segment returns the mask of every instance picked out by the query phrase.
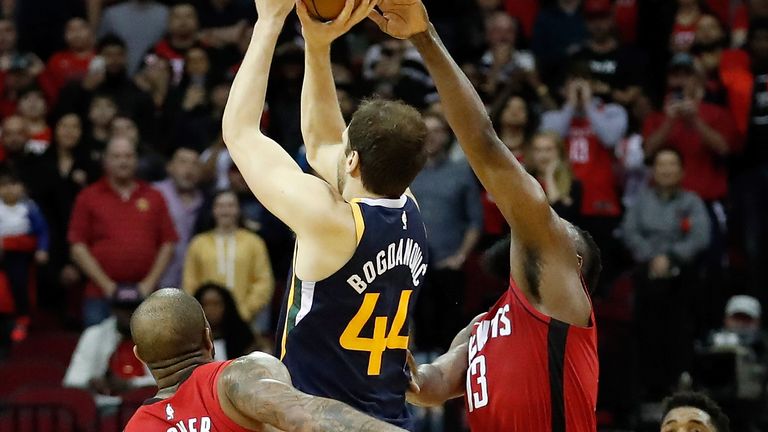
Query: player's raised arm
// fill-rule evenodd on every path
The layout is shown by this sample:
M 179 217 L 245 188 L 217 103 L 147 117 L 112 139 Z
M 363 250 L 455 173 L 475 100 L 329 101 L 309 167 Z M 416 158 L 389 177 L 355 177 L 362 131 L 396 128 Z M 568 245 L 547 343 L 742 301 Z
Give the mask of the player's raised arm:
M 415 45 L 422 57 L 438 90 L 446 117 L 474 171 L 486 188 L 493 196 L 506 219 L 523 243 L 537 243 L 548 236 L 555 218 L 542 188 L 525 170 L 497 136 L 482 101 L 468 79 L 446 50 L 429 21 L 425 8 L 420 0 L 382 0 L 379 6 L 383 14 L 374 11 L 370 16 L 384 32 L 401 39 L 407 38 Z
M 561 220 L 551 208 L 543 188 L 522 166 L 498 137 L 482 101 L 469 80 L 449 54 L 428 19 L 426 10 L 421 0 L 382 0 L 378 7 L 382 12 L 373 11 L 370 16 L 382 30 L 395 37 L 408 38 L 418 49 L 438 90 L 446 117 L 475 173 L 494 199 L 509 225 L 514 238 L 511 276 L 541 312 L 568 323 L 587 325 L 591 311 L 591 305 L 584 293 L 579 273 L 581 265 L 577 257 L 576 243 L 585 243 L 581 235 Z M 594 262 L 589 252 L 588 267 Z
M 253 193 L 268 209 L 299 235 L 316 231 L 317 224 L 329 225 L 334 223 L 334 215 L 338 214 L 333 207 L 342 204 L 326 183 L 312 176 L 303 174 L 296 162 L 276 143 L 261 133 L 260 122 L 265 102 L 267 82 L 277 39 L 282 29 L 285 19 L 294 6 L 294 0 L 255 0 L 259 15 L 248 50 L 233 83 L 223 118 L 222 128 L 224 140 L 233 160 L 240 170 Z M 316 218 L 316 214 L 327 214 L 327 218 Z
M 290 377 L 284 365 L 273 357 L 258 352 L 239 359 L 226 368 L 219 380 L 219 391 L 222 407 L 229 414 L 235 409 L 234 417 L 242 416 L 277 428 L 287 432 L 343 432 L 347 431 L 364 432 L 368 431 L 395 432 L 403 432 L 404 430 L 367 416 L 338 401 L 307 395 L 290 386 Z
M 296 2 L 297 12 L 302 24 L 302 31 L 306 44 L 305 73 L 301 101 L 301 128 L 309 164 L 321 177 L 334 187 L 338 186 L 338 162 L 343 151 L 342 137 L 346 126 L 339 104 L 331 66 L 331 44 L 355 25 L 367 17 L 379 0 L 363 0 L 356 8 L 354 0 L 347 0 L 344 9 L 335 20 L 325 23 L 316 20 L 311 17 L 304 2 L 300 0 Z

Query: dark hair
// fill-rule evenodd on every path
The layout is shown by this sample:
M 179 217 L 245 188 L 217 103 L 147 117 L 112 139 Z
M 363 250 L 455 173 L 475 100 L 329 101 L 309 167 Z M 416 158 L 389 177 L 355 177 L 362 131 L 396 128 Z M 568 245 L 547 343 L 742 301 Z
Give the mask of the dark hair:
M 600 248 L 594 240 L 590 233 L 568 222 L 578 234 L 579 239 L 576 245 L 576 250 L 583 260 L 581 272 L 585 283 L 589 291 L 593 292 L 597 286 L 602 269 L 602 261 Z M 482 267 L 489 274 L 503 280 L 507 279 L 510 274 L 510 259 L 511 237 L 508 236 L 493 245 L 483 254 L 482 261 Z M 539 283 L 534 281 L 532 289 Z M 530 273 L 536 272 L 536 269 L 530 269 Z M 537 264 L 531 262 L 534 267 Z M 538 277 L 536 274 L 531 277 Z M 525 271 L 529 274 L 529 269 Z M 530 259 L 526 261 L 534 261 Z
M 656 161 L 660 154 L 666 152 L 670 152 L 676 155 L 682 167 L 684 164 L 684 157 L 682 153 L 677 149 L 669 146 L 665 146 L 658 149 L 650 155 L 647 161 L 650 166 L 654 165 Z
M 202 300 L 205 294 L 209 291 L 214 291 L 220 296 L 224 305 L 224 310 L 220 327 L 221 333 L 225 342 L 227 351 L 227 358 L 232 359 L 248 354 L 246 351 L 254 344 L 254 336 L 248 325 L 241 317 L 238 311 L 235 300 L 228 289 L 220 285 L 213 283 L 207 283 L 200 286 L 194 294 L 195 299 L 202 305 Z
M 363 102 L 353 116 L 348 128 L 348 151 L 358 151 L 362 183 L 372 193 L 392 198 L 401 196 L 424 166 L 426 159 L 426 153 L 424 147 L 427 131 L 421 115 L 416 109 L 398 101 L 388 101 L 380 99 L 371 99 Z
M 124 40 L 118 36 L 112 33 L 110 33 L 100 38 L 98 42 L 96 51 L 99 52 L 108 47 L 116 46 L 120 47 L 125 50 L 127 48 L 126 44 Z
M 695 392 L 681 392 L 668 397 L 662 402 L 663 408 L 663 418 L 667 416 L 669 412 L 677 408 L 688 407 L 700 409 L 709 415 L 717 432 L 730 432 L 730 423 L 728 418 L 717 403 L 704 394 Z
M 491 114 L 495 130 L 500 134 L 503 124 L 502 120 L 504 112 L 512 99 L 519 98 L 524 102 L 528 121 L 524 128 L 525 140 L 530 140 L 538 129 L 539 120 L 536 112 L 533 107 L 533 105 L 528 97 L 518 92 L 512 92 L 502 99 L 492 107 Z

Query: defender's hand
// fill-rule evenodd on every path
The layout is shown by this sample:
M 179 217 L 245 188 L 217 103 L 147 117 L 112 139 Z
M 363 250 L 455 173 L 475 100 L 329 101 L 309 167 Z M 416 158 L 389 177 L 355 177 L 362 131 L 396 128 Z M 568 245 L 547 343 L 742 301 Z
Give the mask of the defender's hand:
M 381 0 L 379 7 L 381 13 L 375 10 L 371 12 L 369 16 L 379 27 L 384 32 L 395 38 L 402 39 L 407 39 L 417 34 L 425 32 L 429 29 L 429 20 L 427 12 L 421 0 Z
M 328 22 L 321 22 L 311 17 L 303 0 L 296 0 L 296 5 L 297 13 L 302 24 L 302 32 L 305 40 L 308 46 L 329 46 L 332 42 L 346 33 L 353 27 L 364 19 L 372 12 L 379 2 L 379 0 L 361 0 L 359 5 L 356 6 L 356 0 L 346 0 L 344 8 L 336 19 Z
M 255 0 L 255 4 L 259 19 L 258 17 L 259 22 L 263 19 L 273 19 L 284 20 L 293 9 L 295 4 L 293 0 Z

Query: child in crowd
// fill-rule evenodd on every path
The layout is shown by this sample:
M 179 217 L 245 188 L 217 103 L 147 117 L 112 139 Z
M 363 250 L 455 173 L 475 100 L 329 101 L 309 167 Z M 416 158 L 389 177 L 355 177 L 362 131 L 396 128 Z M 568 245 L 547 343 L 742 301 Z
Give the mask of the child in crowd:
M 49 242 L 48 227 L 38 206 L 25 196 L 24 186 L 17 174 L 8 169 L 0 169 L 0 272 L 4 272 L 10 288 L 14 306 L 15 322 L 10 335 L 11 341 L 18 342 L 26 338 L 30 319 L 31 290 L 30 285 L 31 266 L 33 261 L 40 265 L 47 263 Z

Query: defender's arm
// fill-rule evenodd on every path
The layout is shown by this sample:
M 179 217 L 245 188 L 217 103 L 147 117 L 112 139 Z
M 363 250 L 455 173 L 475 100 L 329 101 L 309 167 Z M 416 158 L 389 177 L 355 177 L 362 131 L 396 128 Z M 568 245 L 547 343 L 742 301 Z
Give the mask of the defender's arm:
M 223 410 L 233 417 L 243 416 L 248 419 L 272 426 L 288 432 L 343 432 L 347 431 L 364 432 L 368 431 L 395 432 L 403 432 L 403 430 L 367 416 L 340 402 L 304 394 L 291 386 L 288 371 L 282 363 L 275 358 L 262 353 L 254 353 L 237 360 L 228 366 L 219 378 L 218 388 Z

